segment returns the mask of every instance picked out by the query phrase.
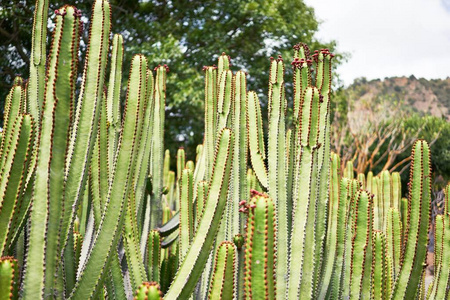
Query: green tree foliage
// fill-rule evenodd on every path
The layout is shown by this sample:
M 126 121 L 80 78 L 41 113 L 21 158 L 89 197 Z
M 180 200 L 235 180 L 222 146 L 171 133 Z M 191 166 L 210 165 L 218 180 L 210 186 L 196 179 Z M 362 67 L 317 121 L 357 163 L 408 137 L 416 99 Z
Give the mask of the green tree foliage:
M 319 23 L 312 8 L 299 0 L 273 1 L 260 0 L 252 1 L 237 0 L 215 1 L 196 0 L 192 1 L 178 0 L 171 1 L 161 0 L 140 1 L 136 0 L 111 0 L 112 20 L 116 32 L 120 33 L 124 36 L 125 56 L 123 81 L 128 77 L 127 71 L 133 54 L 142 52 L 148 59 L 150 65 L 167 64 L 171 71 L 168 77 L 166 119 L 166 145 L 173 150 L 179 146 L 184 146 L 188 149 L 195 149 L 195 145 L 202 142 L 203 106 L 204 93 L 202 68 L 204 63 L 214 64 L 221 51 L 225 52 L 231 56 L 234 70 L 241 69 L 251 71 L 248 80 L 248 86 L 262 95 L 267 95 L 267 86 L 269 57 L 281 54 L 286 60 L 290 60 L 291 46 L 301 41 L 309 44 L 312 49 L 328 48 L 334 52 L 335 42 L 321 43 L 315 38 Z M 0 102 L 1 106 L 16 74 L 28 74 L 32 19 L 34 8 L 34 0 L 4 0 L 0 7 L 0 75 L 3 79 L 0 88 Z M 92 1 L 71 1 L 73 5 L 80 9 L 85 17 L 82 20 L 86 28 L 91 11 Z M 62 4 L 58 1 L 51 1 L 49 11 L 52 12 Z M 87 30 L 81 44 L 81 51 L 86 51 Z M 288 77 L 293 72 L 287 67 Z M 194 153 L 188 153 L 189 158 L 193 157 Z M 263 104 L 268 101 L 262 97 Z

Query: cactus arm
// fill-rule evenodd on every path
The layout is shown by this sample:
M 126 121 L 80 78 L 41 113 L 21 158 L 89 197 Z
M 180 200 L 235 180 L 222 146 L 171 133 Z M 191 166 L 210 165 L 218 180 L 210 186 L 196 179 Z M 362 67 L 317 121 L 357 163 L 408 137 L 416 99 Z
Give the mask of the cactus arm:
M 328 291 L 336 263 L 338 260 L 337 251 L 338 243 L 343 243 L 342 228 L 343 213 L 346 211 L 341 208 L 340 202 L 346 202 L 340 197 L 341 189 L 340 185 L 341 183 L 339 171 L 340 167 L 340 159 L 338 155 L 333 153 L 331 157 L 330 184 L 330 200 L 328 203 L 328 215 L 329 213 L 327 238 L 324 251 L 324 266 L 322 278 L 323 278 L 319 289 L 319 298 L 324 300 Z M 338 223 L 340 220 L 341 224 Z
M 62 210 L 62 197 L 64 181 L 64 166 L 67 150 L 67 142 L 72 114 L 73 99 L 77 69 L 80 18 L 77 14 L 74 7 L 67 6 L 60 9 L 60 14 L 56 18 L 56 25 L 53 36 L 48 70 L 44 103 L 42 109 L 41 131 L 39 135 L 36 172 L 33 195 L 33 204 L 30 217 L 31 221 L 30 232 L 30 245 L 26 268 L 27 275 L 24 282 L 24 297 L 36 297 L 36 295 L 54 295 L 54 289 L 56 269 L 60 256 L 59 227 Z M 33 278 L 38 275 L 44 269 L 46 274 L 41 277 L 43 281 Z M 40 226 L 44 220 L 46 226 Z
M 122 76 L 123 50 L 123 37 L 119 34 L 115 34 L 112 41 L 111 64 L 108 85 L 108 91 L 106 101 L 106 115 L 108 127 L 108 159 L 109 175 L 113 174 L 114 162 L 121 124 L 120 103 L 120 96 Z
M 88 172 L 88 167 L 91 157 L 96 135 L 101 101 L 103 89 L 104 76 L 106 65 L 109 41 L 110 23 L 110 8 L 109 3 L 105 0 L 96 0 L 93 6 L 89 38 L 90 42 L 88 47 L 83 75 L 82 83 L 77 103 L 74 121 L 72 125 L 65 168 L 63 206 L 62 213 L 63 211 L 60 233 L 60 240 L 62 241 L 68 237 L 72 230 L 74 218 L 79 201 L 83 194 Z M 67 247 L 65 240 L 63 250 Z
M 0 257 L 0 299 L 7 299 L 12 300 L 19 299 L 19 268 L 17 260 L 12 257 Z
M 219 89 L 218 94 L 218 105 L 217 109 L 218 115 L 217 126 L 217 130 L 219 133 L 221 129 L 225 127 L 229 127 L 231 124 L 231 120 L 230 116 L 232 100 L 233 95 L 232 92 L 233 87 L 232 84 L 233 74 L 231 70 L 227 70 L 220 73 Z
M 247 179 L 246 175 L 247 169 L 248 159 L 247 155 L 248 151 L 247 116 L 246 117 L 247 107 L 247 100 L 246 77 L 245 72 L 239 70 L 234 77 L 234 90 L 232 120 L 232 127 L 234 138 L 234 146 L 232 168 L 233 169 L 231 181 L 231 186 L 232 190 L 231 197 L 231 201 L 229 201 L 229 218 L 231 225 L 227 232 L 226 239 L 231 240 L 234 235 L 239 233 L 243 224 L 240 220 L 239 207 L 238 203 L 244 199 L 248 199 L 247 188 Z
M 149 231 L 149 236 L 147 240 L 146 255 L 145 257 L 148 274 L 148 279 L 151 281 L 160 282 L 160 272 L 161 250 L 161 242 L 159 232 L 155 230 Z
M 124 224 L 122 237 L 129 270 L 131 285 L 133 290 L 137 288 L 145 281 L 147 280 L 147 278 L 144 265 L 142 261 L 143 254 L 141 252 L 139 246 L 139 237 L 136 218 L 135 211 L 135 196 L 133 191 L 130 191 L 128 199 L 128 204 L 126 210 L 126 214 Z
M 118 255 L 116 250 L 114 249 L 112 254 L 112 258 L 110 270 L 109 274 L 111 286 L 108 292 L 111 298 L 116 299 L 125 299 L 126 297 L 122 272 Z M 107 288 L 108 286 L 110 284 L 107 284 Z
M 147 89 L 145 99 L 143 120 L 141 130 L 141 135 L 142 137 L 138 151 L 137 162 L 135 173 L 134 184 L 135 182 L 134 188 L 136 195 L 136 215 L 139 234 L 141 238 L 141 253 L 145 254 L 145 240 L 144 236 L 146 237 L 149 229 L 148 224 L 141 224 L 150 221 L 145 219 L 143 223 L 142 221 L 143 215 L 146 208 L 145 207 L 148 196 L 149 196 L 147 190 L 150 190 L 148 179 L 148 176 L 150 167 L 152 140 L 152 114 L 154 102 L 153 99 L 153 92 L 154 80 L 152 70 L 147 70 L 146 78 L 147 84 Z
M 266 167 L 264 162 L 265 156 L 264 141 L 262 124 L 260 110 L 260 104 L 256 93 L 252 91 L 248 91 L 248 112 L 247 116 L 248 120 L 248 128 L 250 156 L 250 160 L 255 173 L 258 179 L 262 186 L 266 188 L 268 187 L 268 177 Z
M 179 244 L 179 260 L 182 261 L 186 254 L 190 246 L 193 236 L 194 226 L 193 203 L 193 175 L 191 169 L 184 169 L 181 176 L 179 183 L 180 193 L 180 209 Z
M 387 221 L 389 208 L 392 207 L 391 199 L 392 197 L 391 175 L 390 175 L 389 171 L 383 171 L 380 176 L 381 185 L 380 183 L 381 188 L 379 192 L 381 200 L 382 218 L 382 226 L 383 231 L 386 231 Z
M 206 202 L 208 190 L 208 186 L 206 181 L 200 181 L 197 185 L 197 191 L 196 210 L 196 214 L 195 218 L 196 222 L 195 227 L 197 228 L 202 216 Z
M 374 198 L 373 197 L 374 211 L 374 229 L 382 231 L 383 227 L 382 218 L 383 220 L 382 211 L 383 213 L 381 200 L 382 199 L 379 187 L 379 178 L 377 177 L 373 177 L 372 181 L 371 192 Z
M 317 145 L 319 113 L 319 94 L 316 88 L 308 87 L 305 93 L 301 108 L 300 125 L 298 133 L 298 148 L 295 160 L 294 180 L 295 184 L 293 190 L 293 215 L 292 222 L 291 243 L 289 261 L 288 292 L 287 297 L 293 299 L 299 297 L 304 297 L 308 298 L 312 297 L 313 281 L 313 274 L 314 262 L 312 261 L 314 253 L 314 248 L 304 252 L 304 246 L 309 240 L 314 246 L 315 214 L 315 199 L 317 179 Z M 311 268 L 307 272 L 303 263 L 307 264 L 306 268 Z M 304 272 L 309 275 L 303 277 Z
M 340 296 L 341 287 L 341 283 L 343 275 L 343 270 L 345 249 L 346 227 L 347 205 L 348 194 L 349 186 L 349 180 L 346 178 L 342 178 L 340 181 L 337 208 L 336 248 L 336 256 L 334 262 L 332 274 L 330 287 L 328 292 L 330 296 L 330 299 L 338 299 Z M 325 299 L 325 298 L 322 292 L 319 296 L 320 299 Z M 334 159 L 333 162 L 334 165 Z
M 109 252 L 116 247 L 119 236 L 119 229 L 123 223 L 124 215 L 122 213 L 132 182 L 132 175 L 134 171 L 135 163 L 135 157 L 137 153 L 138 141 L 136 134 L 142 120 L 138 119 L 143 109 L 142 105 L 146 89 L 146 74 L 147 64 L 145 58 L 141 55 L 137 55 L 133 57 L 128 86 L 128 92 L 126 105 L 124 115 L 123 127 L 119 141 L 119 147 L 116 159 L 116 166 L 112 182 L 109 188 L 105 211 L 102 218 L 97 235 L 96 235 L 92 244 L 92 249 L 87 259 L 86 265 L 80 274 L 76 285 L 70 297 L 73 299 L 88 299 L 94 296 L 102 279 L 102 275 L 110 259 Z
M 49 1 L 47 0 L 36 0 L 36 1 L 32 34 L 32 46 L 30 58 L 30 73 L 27 90 L 28 94 L 27 100 L 29 104 L 28 110 L 35 121 L 37 131 L 39 130 L 40 110 L 42 103 L 42 99 L 44 99 L 45 85 L 45 76 L 46 74 L 45 69 L 47 53 L 46 52 L 47 26 L 47 20 Z
M 224 51 L 219 57 L 218 60 L 218 74 L 220 75 L 224 73 L 222 72 L 229 70 L 229 69 L 231 65 L 230 58 Z
M 24 179 L 26 175 L 28 160 L 30 159 L 33 142 L 33 122 L 30 115 L 21 115 L 17 117 L 14 127 L 13 135 L 11 138 L 11 148 L 8 154 L 5 158 L 5 163 L 2 169 L 2 176 L 0 179 L 0 228 L 3 228 L 0 231 L 0 255 L 5 255 L 11 244 L 11 240 L 7 238 L 14 229 L 14 215 L 19 211 L 22 204 L 22 199 L 21 195 L 24 189 Z
M 357 192 L 359 189 L 359 182 L 353 179 L 349 181 L 347 189 L 347 212 L 345 220 L 345 234 L 344 255 L 341 286 L 340 296 L 345 299 L 349 298 L 350 292 L 350 287 L 351 265 L 352 240 L 353 234 L 353 227 L 355 216 L 355 212 Z
M 439 264 L 435 266 L 435 272 L 434 281 L 431 287 L 432 288 L 429 296 L 427 299 L 448 299 L 448 285 L 450 277 L 450 251 L 449 247 L 450 243 L 450 216 L 447 214 L 443 216 L 443 225 L 444 223 L 443 232 L 443 236 L 442 243 L 443 247 L 441 251 L 441 260 Z M 439 246 L 435 242 L 435 247 Z
M 227 191 L 230 175 L 233 139 L 232 133 L 229 129 L 225 129 L 220 133 L 216 149 L 215 162 L 213 168 L 212 177 L 210 183 L 206 205 L 198 229 L 191 246 L 186 255 L 169 290 L 165 296 L 168 299 L 187 299 L 191 294 L 201 274 L 207 260 L 217 232 L 226 205 Z
M 386 235 L 386 241 L 389 255 L 392 260 L 394 275 L 393 273 L 395 279 L 400 269 L 400 259 L 402 238 L 402 225 L 399 212 L 397 208 L 389 208 L 386 218 L 387 218 Z
M 413 147 L 410 177 L 408 212 L 408 221 L 402 255 L 402 261 L 399 274 L 395 281 L 392 294 L 390 299 L 402 299 L 415 297 L 417 292 L 422 273 L 424 268 L 427 250 L 428 236 L 428 232 L 430 220 L 430 202 L 431 187 L 430 154 L 428 144 L 422 140 L 417 140 Z
M 368 256 L 369 243 L 371 242 L 369 235 L 372 235 L 371 216 L 372 218 L 372 200 L 366 191 L 360 191 L 357 196 L 355 216 L 353 228 L 354 234 L 352 238 L 351 264 L 350 277 L 350 299 L 358 299 L 362 298 L 367 299 L 363 295 L 370 292 L 370 289 L 363 289 L 368 286 L 363 284 L 366 274 L 371 272 L 370 267 L 367 271 L 367 261 L 369 260 L 371 266 L 371 261 Z
M 401 189 L 401 178 L 399 172 L 394 172 L 391 174 L 392 186 L 392 197 L 391 204 L 392 202 L 392 207 L 397 208 L 400 212 L 401 206 L 401 196 L 402 198 Z
M 177 183 L 182 177 L 182 175 L 185 168 L 185 159 L 186 161 L 185 155 L 185 151 L 183 147 L 180 147 L 177 151 L 177 159 L 176 163 L 177 169 Z
M 92 206 L 94 210 L 94 215 L 95 227 L 97 228 L 100 221 L 108 189 L 109 178 L 109 168 L 107 164 L 108 160 L 108 143 L 106 113 L 106 106 L 102 102 L 96 140 L 93 151 L 91 164 L 90 167 L 90 180 L 92 196 Z
M 16 119 L 21 112 L 22 100 L 22 96 L 24 92 L 25 92 L 21 86 L 15 84 L 12 88 L 6 99 L 4 115 L 4 124 L 2 133 L 3 135 L 1 146 L 0 167 L 2 168 L 4 167 L 5 159 L 11 149 L 12 144 L 11 140 L 14 134 L 14 127 Z
M 137 218 L 140 231 L 141 241 L 140 240 L 141 254 L 145 253 L 146 238 L 150 229 L 149 226 L 151 215 L 150 206 L 149 208 L 152 194 L 152 178 L 150 173 L 152 172 L 152 151 L 153 143 L 152 138 L 153 132 L 154 108 L 155 104 L 154 99 L 154 78 L 152 70 L 147 70 L 146 78 L 147 82 L 147 88 L 145 96 L 146 100 L 145 114 L 144 116 L 143 129 L 146 133 L 145 138 L 145 146 L 139 148 L 139 156 L 138 161 L 140 162 L 139 167 L 136 172 L 137 180 L 137 184 L 135 187 L 138 199 L 137 206 Z
M 153 112 L 152 121 L 152 141 L 150 171 L 152 178 L 152 189 L 151 202 L 147 203 L 147 207 L 150 207 L 151 216 L 145 216 L 150 219 L 150 223 L 148 230 L 158 226 L 162 219 L 162 205 L 161 201 L 163 185 L 163 170 L 164 140 L 165 105 L 166 93 L 166 74 L 168 69 L 167 66 L 158 66 L 154 86 Z
M 444 243 L 444 216 L 446 215 L 436 215 L 435 223 L 434 248 L 434 267 L 436 271 L 441 262 L 442 254 Z
M 384 235 L 381 231 L 373 231 L 373 245 L 372 249 L 373 253 L 372 258 L 372 287 L 371 294 L 372 299 L 376 300 L 380 299 L 385 299 L 388 294 L 387 291 L 386 273 L 388 272 L 389 268 L 387 265 L 386 253 L 387 255 L 386 239 Z
M 170 150 L 168 149 L 166 149 L 164 154 L 164 158 L 163 175 L 163 185 L 166 186 L 168 185 L 169 176 L 170 168 Z
M 285 140 L 285 120 L 286 102 L 284 90 L 284 64 L 281 56 L 279 59 L 271 59 L 269 83 L 269 96 L 268 111 L 269 115 L 268 142 L 268 189 L 269 195 L 272 199 L 276 199 L 275 204 L 277 211 L 278 244 L 277 253 L 277 290 L 282 296 L 286 292 L 286 278 L 287 272 L 288 252 L 287 203 L 287 198 L 285 148 L 286 147 Z
M 209 179 L 211 176 L 212 167 L 214 156 L 214 145 L 216 138 L 217 116 L 217 67 L 205 67 L 205 120 L 204 147 L 203 151 L 206 175 L 205 179 Z M 203 178 L 199 178 L 200 180 Z
M 317 192 L 316 215 L 315 219 L 316 226 L 314 235 L 315 249 L 315 264 L 314 268 L 315 276 L 315 290 L 322 284 L 322 271 L 324 259 L 324 248 L 326 240 L 327 222 L 329 195 L 330 167 L 330 98 L 331 76 L 331 54 L 326 50 L 322 50 L 318 56 L 318 61 L 316 74 L 320 80 L 316 80 L 316 84 L 319 89 L 320 95 L 319 125 L 318 130 L 319 131 L 318 140 L 319 145 L 318 152 L 318 173 Z
M 244 268 L 244 299 L 276 299 L 275 262 L 276 240 L 275 233 L 276 219 L 274 203 L 272 199 L 266 195 L 258 192 L 253 192 L 253 196 L 247 209 L 249 213 L 247 224 L 245 249 Z
M 162 296 L 159 285 L 155 282 L 144 282 L 136 291 L 136 296 L 132 299 L 137 300 L 156 300 L 163 299 Z
M 236 299 L 236 277 L 237 265 L 237 250 L 235 245 L 231 242 L 222 242 L 219 246 L 216 252 L 215 263 L 209 287 L 208 299 L 218 299 L 229 300 Z

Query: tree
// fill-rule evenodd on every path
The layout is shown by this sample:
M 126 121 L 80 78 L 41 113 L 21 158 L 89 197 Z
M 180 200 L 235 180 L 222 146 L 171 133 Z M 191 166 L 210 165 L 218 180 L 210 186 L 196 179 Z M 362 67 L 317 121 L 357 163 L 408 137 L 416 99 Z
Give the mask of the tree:
M 309 44 L 312 49 L 328 48 L 333 52 L 336 42 L 321 43 L 314 37 L 319 25 L 313 9 L 300 0 L 273 1 L 259 0 L 254 1 L 234 0 L 215 1 L 193 0 L 175 0 L 171 1 L 161 0 L 140 1 L 136 0 L 111 0 L 112 9 L 113 31 L 121 33 L 124 37 L 125 52 L 124 63 L 124 87 L 126 87 L 128 68 L 133 54 L 141 53 L 147 56 L 150 65 L 167 64 L 171 71 L 168 77 L 166 121 L 166 146 L 174 151 L 177 146 L 185 146 L 192 151 L 197 144 L 202 142 L 203 122 L 203 79 L 202 68 L 204 64 L 215 65 L 217 56 L 224 52 L 231 56 L 234 70 L 242 69 L 249 71 L 248 86 L 263 96 L 267 95 L 267 85 L 269 66 L 269 57 L 280 54 L 290 60 L 292 46 L 301 41 Z M 31 46 L 31 32 L 34 3 L 29 0 L 4 0 L 0 8 L 0 74 L 3 78 L 0 88 L 1 106 L 5 96 L 9 89 L 16 74 L 27 74 L 29 66 L 28 56 Z M 70 1 L 86 15 L 83 21 L 89 20 L 91 1 Z M 50 13 L 68 1 L 65 0 L 59 3 L 50 3 Z M 87 36 L 85 29 L 80 51 L 85 51 Z M 286 59 L 286 70 L 290 73 L 289 63 Z M 193 159 L 193 152 L 187 154 Z

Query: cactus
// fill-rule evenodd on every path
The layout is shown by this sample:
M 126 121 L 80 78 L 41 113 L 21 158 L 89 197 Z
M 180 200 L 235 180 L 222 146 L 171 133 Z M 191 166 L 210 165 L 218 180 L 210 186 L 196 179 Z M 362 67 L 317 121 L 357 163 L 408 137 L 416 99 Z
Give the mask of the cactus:
M 189 249 L 180 267 L 170 288 L 165 296 L 168 299 L 185 299 L 191 295 L 205 265 L 222 217 L 226 204 L 228 182 L 230 178 L 231 160 L 233 153 L 233 137 L 232 132 L 226 128 L 220 132 L 216 148 L 216 151 L 210 184 L 205 208 L 195 236 Z
M 242 207 L 242 211 L 248 214 L 245 249 L 244 268 L 244 299 L 276 299 L 275 266 L 276 255 L 275 251 L 276 247 L 276 239 L 275 232 L 276 220 L 274 203 L 269 196 L 253 191 L 253 196 L 248 204 Z
M 284 63 L 281 56 L 270 61 L 268 107 L 268 132 L 264 132 L 261 104 L 256 93 L 247 89 L 245 71 L 231 71 L 230 58 L 224 53 L 219 56 L 218 66 L 205 67 L 205 131 L 203 143 L 197 147 L 195 161 L 187 161 L 184 149 L 177 150 L 177 172 L 170 170 L 170 151 L 164 152 L 165 85 L 168 66 L 161 66 L 149 71 L 144 55 L 135 55 L 132 60 L 123 116 L 120 108 L 123 53 L 123 38 L 117 34 L 112 37 L 112 48 L 109 54 L 111 20 L 109 3 L 105 0 L 96 0 L 93 7 L 88 45 L 80 91 L 75 90 L 82 13 L 70 5 L 55 11 L 55 23 L 47 65 L 45 57 L 48 1 L 38 0 L 36 4 L 29 82 L 17 76 L 5 102 L 4 126 L 0 141 L 0 253 L 0 298 L 126 299 L 134 295 L 136 299 L 237 299 L 263 298 L 312 299 L 401 299 L 427 296 L 430 300 L 447 298 L 449 238 L 448 202 L 450 185 L 445 189 L 444 214 L 436 217 L 435 240 L 435 279 L 426 292 L 424 267 L 430 216 L 430 165 L 428 145 L 423 140 L 414 143 L 408 199 L 402 199 L 400 173 L 360 174 L 354 179 L 353 161 L 348 161 L 341 175 L 339 156 L 330 152 L 331 61 L 333 56 L 326 48 L 311 55 L 306 44 L 294 46 L 292 111 L 285 96 Z M 111 61 L 107 77 L 108 56 Z
M 136 292 L 134 299 L 137 300 L 157 300 L 162 299 L 162 293 L 161 293 L 159 285 L 155 282 L 145 282 L 141 285 L 140 285 Z
M 424 140 L 419 140 L 413 145 L 412 160 L 410 178 L 408 206 L 408 220 L 404 244 L 404 249 L 402 252 L 402 261 L 399 273 L 395 281 L 391 297 L 391 299 L 398 299 L 411 298 L 415 297 L 418 291 L 418 287 L 424 270 L 428 239 L 428 231 L 430 220 L 431 173 L 430 166 L 430 154 L 428 145 Z
M 224 241 L 220 244 L 216 252 L 215 263 L 209 287 L 208 299 L 235 299 L 236 295 L 237 279 L 237 250 L 235 245 L 231 242 Z
M 2 257 L 0 260 L 0 299 L 18 299 L 19 291 L 19 268 L 17 260 L 12 257 Z
M 152 230 L 149 234 L 147 241 L 147 248 L 146 246 L 147 251 L 145 256 L 148 276 L 149 281 L 160 282 L 160 270 L 161 252 L 161 248 L 160 235 L 158 231 Z

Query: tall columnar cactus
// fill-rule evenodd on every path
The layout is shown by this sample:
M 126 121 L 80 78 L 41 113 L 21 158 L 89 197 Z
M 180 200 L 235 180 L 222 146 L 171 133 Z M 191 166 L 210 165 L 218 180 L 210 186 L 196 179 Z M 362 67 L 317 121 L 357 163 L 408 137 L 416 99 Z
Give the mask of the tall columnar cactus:
M 236 299 L 237 277 L 237 250 L 235 245 L 231 242 L 224 241 L 220 244 L 216 252 L 214 269 L 212 275 L 209 287 L 208 299 Z
M 372 228 L 373 212 L 372 199 L 367 192 L 363 191 L 358 193 L 356 201 L 352 241 L 351 261 L 350 274 L 350 299 L 366 299 L 370 298 L 370 289 L 365 287 L 369 287 L 372 285 L 370 276 L 371 272 L 372 240 Z
M 400 269 L 400 259 L 402 248 L 401 250 L 402 244 L 402 225 L 400 215 L 398 209 L 391 207 L 388 211 L 387 215 L 386 236 L 386 242 L 387 244 L 389 257 L 391 258 L 394 272 L 394 279 L 398 273 Z
M 220 132 L 217 143 L 212 175 L 209 186 L 207 199 L 204 211 L 197 230 L 191 245 L 185 257 L 169 290 L 165 296 L 168 299 L 185 299 L 191 295 L 206 263 L 212 246 L 226 205 L 227 193 L 227 189 L 230 177 L 231 165 L 231 158 L 233 154 L 233 137 L 232 132 L 226 128 Z
M 381 231 L 373 231 L 372 264 L 372 286 L 371 295 L 372 299 L 388 299 L 390 295 L 392 280 L 390 272 L 391 268 L 390 269 L 389 263 L 390 263 L 386 245 L 386 239 L 384 235 Z
M 9 149 L 4 157 L 4 162 L 2 166 L 2 176 L 0 180 L 0 228 L 3 228 L 0 232 L 0 255 L 7 255 L 12 244 L 13 236 L 17 235 L 15 232 L 19 230 L 19 225 L 16 219 L 18 214 L 25 215 L 26 205 L 24 202 L 22 193 L 24 192 L 26 183 L 25 181 L 28 168 L 29 161 L 32 155 L 31 151 L 33 144 L 33 123 L 31 115 L 20 114 L 15 118 L 14 125 L 14 129 L 11 133 L 8 143 Z
M 276 299 L 275 273 L 276 257 L 276 220 L 275 207 L 273 201 L 269 196 L 253 191 L 253 195 L 250 201 L 244 208 L 244 212 L 248 213 L 248 217 L 246 229 L 245 255 L 244 264 L 244 299 Z
M 147 251 L 145 257 L 147 269 L 148 277 L 149 281 L 160 282 L 160 272 L 161 250 L 161 244 L 160 235 L 158 231 L 152 229 L 149 234 L 147 241 L 147 248 L 146 246 Z
M 124 199 L 128 199 L 129 188 L 131 184 L 131 174 L 133 173 L 135 165 L 135 154 L 139 144 L 136 133 L 140 124 L 139 116 L 143 110 L 142 103 L 144 101 L 145 93 L 146 75 L 147 63 L 144 57 L 140 55 L 136 55 L 133 59 L 130 71 L 130 77 L 128 85 L 128 93 L 126 107 L 124 113 L 123 129 L 119 138 L 119 146 L 116 158 L 116 168 L 114 174 L 113 180 L 109 186 L 107 206 L 101 222 L 98 233 L 93 242 L 92 250 L 74 289 L 70 298 L 79 299 L 85 299 L 93 296 L 98 291 L 104 269 L 108 266 L 110 259 L 108 252 L 116 246 L 119 238 L 118 229 L 122 227 L 124 216 L 122 212 L 125 206 Z M 166 70 L 163 68 L 158 68 L 159 77 Z
M 7 257 L 0 260 L 0 298 L 65 298 L 74 299 L 107 298 L 124 299 L 134 295 L 138 299 L 173 299 L 187 299 L 192 297 L 216 299 L 254 298 L 323 299 L 399 299 L 423 297 L 426 291 L 424 268 L 430 212 L 430 166 L 428 145 L 423 140 L 414 144 L 408 199 L 401 199 L 400 175 L 385 171 L 378 176 L 359 174 L 355 180 L 351 160 L 341 175 L 339 156 L 330 153 L 330 114 L 331 54 L 325 49 L 311 54 L 304 43 L 294 46 L 292 128 L 287 128 L 290 112 L 284 89 L 284 64 L 281 57 L 270 60 L 267 150 L 261 107 L 256 93 L 246 89 L 246 73 L 230 71 L 230 58 L 223 52 L 217 66 L 205 67 L 205 134 L 203 144 L 198 146 L 195 162 L 187 161 L 183 149 L 177 153 L 177 173 L 170 170 L 170 153 L 163 153 L 166 78 L 167 66 L 158 66 L 153 73 L 143 55 L 133 56 L 123 116 L 120 104 L 123 52 L 123 38 L 119 35 L 112 36 L 111 65 L 107 68 L 110 37 L 110 7 L 107 0 L 96 0 L 93 7 L 87 52 L 80 91 L 75 92 L 81 21 L 81 12 L 70 5 L 55 11 L 55 25 L 48 61 L 45 65 L 48 0 L 38 0 L 36 6 L 28 86 L 19 76 L 6 99 L 3 131 L 0 135 L 0 251 L 3 256 L 15 254 L 17 261 Z M 447 298 L 450 221 L 448 215 L 449 185 L 446 189 L 444 215 L 436 218 L 435 241 L 435 277 L 426 296 L 431 299 Z M 23 279 L 19 278 L 18 262 L 24 265 Z M 247 227 L 242 226 L 247 213 Z
M 420 140 L 415 143 L 413 147 L 409 189 L 408 210 L 408 219 L 401 264 L 400 271 L 395 281 L 391 298 L 395 299 L 415 298 L 424 269 L 427 250 L 428 236 L 428 231 L 430 220 L 431 175 L 430 164 L 430 153 L 428 143 L 424 140 Z
M 31 211 L 30 241 L 26 269 L 27 275 L 24 282 L 24 298 L 39 295 L 54 295 L 60 298 L 61 287 L 56 287 L 59 283 L 55 282 L 55 275 L 60 256 L 61 247 L 64 242 L 60 240 L 60 220 L 65 211 L 63 205 L 65 163 L 69 146 L 67 142 L 72 119 L 75 90 L 75 82 L 77 74 L 80 15 L 74 7 L 66 6 L 57 11 L 56 26 L 54 31 L 47 74 L 42 117 L 37 145 L 38 145 L 36 173 L 33 194 L 33 203 Z M 43 221 L 46 226 L 41 226 Z

